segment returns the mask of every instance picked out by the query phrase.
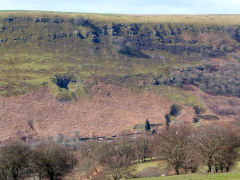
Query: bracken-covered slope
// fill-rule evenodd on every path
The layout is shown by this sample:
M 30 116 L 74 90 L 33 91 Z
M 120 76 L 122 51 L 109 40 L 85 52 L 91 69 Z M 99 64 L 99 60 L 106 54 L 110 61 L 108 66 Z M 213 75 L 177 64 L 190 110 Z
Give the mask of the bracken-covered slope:
M 236 123 L 240 116 L 240 106 L 239 102 L 240 94 L 240 15 L 164 16 L 110 15 L 67 13 L 10 11 L 0 13 L 0 140 L 4 141 L 12 137 L 40 137 L 55 136 L 60 133 L 70 136 L 77 132 L 80 136 L 103 135 L 111 136 L 119 133 L 124 130 L 133 130 L 134 125 L 143 123 L 147 118 L 153 123 L 164 123 L 164 115 L 169 112 L 170 104 L 180 104 L 183 108 L 181 116 L 175 118 L 173 122 L 184 120 L 192 121 L 195 114 L 193 108 L 197 106 L 206 110 L 206 114 L 198 115 L 201 123 L 212 121 L 227 121 Z

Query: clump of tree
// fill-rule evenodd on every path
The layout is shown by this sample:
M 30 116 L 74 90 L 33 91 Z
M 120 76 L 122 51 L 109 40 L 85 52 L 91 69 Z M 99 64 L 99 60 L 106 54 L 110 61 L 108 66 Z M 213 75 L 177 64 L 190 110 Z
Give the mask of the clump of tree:
M 29 169 L 30 162 L 32 155 L 32 153 L 29 147 L 24 145 L 19 142 L 14 142 L 1 147 L 0 152 L 0 175 L 1 179 L 5 180 L 12 179 L 16 180 L 27 176 L 30 174 Z
M 199 115 L 204 113 L 207 111 L 203 108 L 198 106 L 194 106 L 193 108 L 195 112 L 196 115 Z
M 179 105 L 173 104 L 170 108 L 170 115 L 175 117 L 180 115 L 182 107 Z
M 0 179 L 7 180 L 15 179 L 14 180 L 32 177 L 42 178 L 52 180 L 63 178 L 66 174 L 71 172 L 77 163 L 75 158 L 77 153 L 78 165 L 78 169 L 82 178 L 93 179 L 99 173 L 98 169 L 102 170 L 107 176 L 111 175 L 112 179 L 117 180 L 130 177 L 135 170 L 135 164 L 149 160 L 153 157 L 165 160 L 169 166 L 173 168 L 177 174 L 184 172 L 196 173 L 200 165 L 208 165 L 208 172 L 217 171 L 227 172 L 231 170 L 238 157 L 239 138 L 237 133 L 233 131 L 231 125 L 211 123 L 207 125 L 195 126 L 191 123 L 181 123 L 173 124 L 170 128 L 166 128 L 159 129 L 157 133 L 153 134 L 149 131 L 145 131 L 141 134 L 133 137 L 123 137 L 99 142 L 95 140 L 80 143 L 74 154 L 70 149 L 67 149 L 62 146 L 51 143 L 46 143 L 30 147 L 20 143 L 11 143 L 0 147 Z
M 165 83 L 178 86 L 178 87 L 182 87 L 187 84 L 198 86 L 201 90 L 210 94 L 228 95 L 238 97 L 240 97 L 240 93 L 239 89 L 240 87 L 240 79 L 238 78 L 240 75 L 240 64 L 238 63 L 229 63 L 220 68 L 215 65 L 207 64 L 196 66 L 190 67 L 183 69 L 179 72 L 174 72 L 171 77 L 170 80 L 165 81 L 164 84 Z
M 60 177 L 64 176 L 68 172 L 72 171 L 72 162 L 74 158 L 69 156 L 66 150 L 60 146 L 53 144 L 42 144 L 33 150 L 27 145 L 23 144 L 19 142 L 16 142 L 5 145 L 0 148 L 0 179 L 7 180 L 13 179 L 15 180 L 25 178 L 38 176 L 39 179 L 44 178 L 48 178 L 49 180 L 53 180 Z
M 53 180 L 57 178 L 57 177 L 61 177 L 72 170 L 72 162 L 66 150 L 58 145 L 50 143 L 51 144 L 43 144 L 38 147 L 37 148 L 34 152 L 34 156 L 32 164 L 33 164 L 33 168 L 40 178 L 41 177 L 48 178 L 49 180 Z
M 168 131 L 171 121 L 171 117 L 176 117 L 180 115 L 181 113 L 181 111 L 182 107 L 180 105 L 174 104 L 170 107 L 170 113 L 165 115 L 165 122 L 166 128 Z
M 166 160 L 170 166 L 174 168 L 177 174 L 179 174 L 181 169 L 186 172 L 190 171 L 193 173 L 195 173 L 200 165 L 206 164 L 208 167 L 208 172 L 212 172 L 213 167 L 215 167 L 215 172 L 222 171 L 229 171 L 236 161 L 238 156 L 237 147 L 239 147 L 239 138 L 236 133 L 232 132 L 229 127 L 225 125 L 215 124 L 201 126 L 195 127 L 189 124 L 183 123 L 184 124 L 173 125 L 170 129 L 166 130 L 162 130 L 157 138 L 156 142 L 158 145 L 158 156 Z
M 230 169 L 236 160 L 237 156 L 237 148 L 239 145 L 239 140 L 238 135 L 231 131 L 231 128 L 226 128 L 229 126 L 225 126 L 218 124 L 213 124 L 211 125 L 207 125 L 198 127 L 194 132 L 192 135 L 191 140 L 192 144 L 195 149 L 202 157 L 202 158 L 208 167 L 208 172 L 212 172 L 212 166 L 215 166 L 215 171 L 218 172 L 218 170 L 224 171 L 224 168 L 227 172 Z

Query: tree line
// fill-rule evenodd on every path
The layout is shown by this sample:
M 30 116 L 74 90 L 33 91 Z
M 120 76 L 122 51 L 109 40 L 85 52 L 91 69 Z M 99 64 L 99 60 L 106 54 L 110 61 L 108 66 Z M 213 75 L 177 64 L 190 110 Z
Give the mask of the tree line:
M 167 128 L 162 128 L 157 133 L 151 134 L 149 121 L 146 121 L 145 132 L 133 137 L 123 137 L 108 141 L 88 141 L 82 143 L 73 151 L 63 146 L 52 143 L 45 143 L 35 146 L 31 146 L 17 142 L 8 143 L 0 148 L 0 180 L 23 179 L 29 177 L 53 180 L 58 179 L 62 179 L 66 174 L 70 174 L 75 169 L 81 178 L 94 179 L 97 174 L 101 174 L 102 179 L 111 179 L 118 180 L 124 178 L 133 178 L 137 163 L 143 163 L 153 158 L 166 161 L 169 167 L 175 170 L 175 174 L 186 173 L 196 173 L 199 167 L 204 166 L 208 167 L 208 172 L 228 172 L 237 160 L 238 156 L 239 138 L 238 134 L 232 130 L 233 128 L 225 124 L 211 124 L 198 126 L 188 123 L 180 123 Z

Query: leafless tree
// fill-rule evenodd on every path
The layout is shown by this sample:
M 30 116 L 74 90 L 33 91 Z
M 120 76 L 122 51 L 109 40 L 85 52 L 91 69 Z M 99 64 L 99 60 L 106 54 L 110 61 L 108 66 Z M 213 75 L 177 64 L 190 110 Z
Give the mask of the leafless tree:
M 18 142 L 13 142 L 4 146 L 0 149 L 0 166 L 1 178 L 5 180 L 11 178 L 15 180 L 19 179 L 19 177 L 23 177 L 27 175 L 28 175 L 29 162 L 31 157 L 31 151 L 29 147 L 30 146 L 23 145 L 22 143 Z
M 69 158 L 68 154 L 65 149 L 60 146 L 59 146 L 55 144 L 49 143 L 47 144 L 43 144 L 38 147 L 34 152 L 34 157 L 33 162 L 35 170 L 41 178 L 42 177 L 47 177 L 50 179 L 48 180 L 53 180 L 64 175 L 71 170 L 71 164 L 72 160 Z
M 122 178 L 130 176 L 133 171 L 135 170 L 133 166 L 132 166 L 135 159 L 135 154 L 133 145 L 128 139 L 122 138 L 121 139 L 115 140 L 109 143 L 103 143 L 101 147 L 99 149 L 99 160 L 100 164 L 106 168 L 106 170 L 110 172 L 113 179 L 116 180 L 122 179 Z
M 147 157 L 148 158 L 152 158 L 153 150 L 153 142 L 152 137 L 150 133 L 147 132 L 143 134 L 136 138 L 135 147 L 136 145 L 136 154 L 138 159 L 141 159 L 142 163 L 144 163 Z
M 236 155 L 235 151 L 239 141 L 237 135 L 231 132 L 231 128 L 227 128 L 222 124 L 212 124 L 210 125 L 205 125 L 198 128 L 192 135 L 192 142 L 194 146 L 202 157 L 203 157 L 206 162 L 208 166 L 208 172 L 212 172 L 212 166 L 215 165 L 215 171 L 217 172 L 219 168 L 223 170 L 223 164 L 228 170 L 236 159 Z
M 83 173 L 84 174 L 87 178 L 88 179 L 92 179 L 97 172 L 98 172 L 97 169 L 99 165 L 97 155 L 98 157 L 98 151 L 99 143 L 95 141 L 89 141 L 87 142 L 81 143 L 79 147 L 78 148 L 78 152 L 79 158 L 78 156 L 79 161 L 78 166 L 79 166 L 81 177 Z
M 184 124 L 172 126 L 171 128 L 167 130 L 163 130 L 160 132 L 160 136 L 158 138 L 159 152 L 159 156 L 164 159 L 174 168 L 177 175 L 179 174 L 179 170 L 180 168 L 184 168 L 186 152 L 186 147 L 187 149 L 189 137 L 191 134 L 192 129 L 190 125 L 184 123 Z

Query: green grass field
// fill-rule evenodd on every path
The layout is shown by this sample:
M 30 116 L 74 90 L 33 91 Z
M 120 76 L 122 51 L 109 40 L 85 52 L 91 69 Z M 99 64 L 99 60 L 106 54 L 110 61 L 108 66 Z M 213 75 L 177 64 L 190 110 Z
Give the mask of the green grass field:
M 227 173 L 209 174 L 190 174 L 175 176 L 156 177 L 150 178 L 139 178 L 135 180 L 239 180 L 240 178 L 240 172 L 229 172 L 231 173 Z
M 172 176 L 156 177 L 136 178 L 131 180 L 240 180 L 240 162 L 236 163 L 231 172 L 226 173 L 214 173 L 210 174 L 206 173 L 207 171 L 207 167 L 205 166 L 203 166 L 199 168 L 197 173 L 195 174 L 182 174 L 177 176 L 177 175 Z M 145 170 L 149 168 L 156 168 L 160 171 L 158 172 L 163 172 L 167 167 L 167 163 L 164 161 L 154 160 L 148 162 L 137 164 L 136 169 L 135 175 L 136 175 L 145 169 Z

